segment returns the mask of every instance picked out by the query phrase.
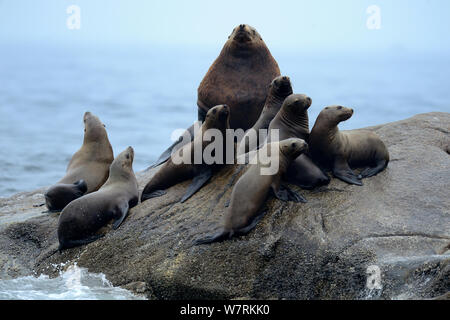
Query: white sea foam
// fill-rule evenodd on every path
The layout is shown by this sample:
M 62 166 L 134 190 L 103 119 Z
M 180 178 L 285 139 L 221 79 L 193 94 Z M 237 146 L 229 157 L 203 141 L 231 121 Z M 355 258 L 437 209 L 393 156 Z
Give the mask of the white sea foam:
M 58 277 L 52 278 L 46 275 L 40 275 L 39 277 L 31 276 L 22 277 L 8 280 L 0 280 L 0 300 L 134 300 L 143 299 L 122 288 L 113 286 L 106 278 L 104 274 L 98 274 L 90 273 L 84 268 L 80 268 L 75 264 L 60 272 Z

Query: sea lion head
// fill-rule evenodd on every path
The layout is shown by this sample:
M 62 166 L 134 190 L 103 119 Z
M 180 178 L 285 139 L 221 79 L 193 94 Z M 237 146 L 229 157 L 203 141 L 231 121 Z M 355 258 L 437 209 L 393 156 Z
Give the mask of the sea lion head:
M 76 199 L 82 196 L 86 193 L 88 189 L 87 185 L 85 181 L 81 179 L 77 181 L 72 184 L 57 184 L 49 188 L 44 195 L 47 208 L 51 211 L 58 211 L 63 209 L 67 204 Z
M 127 177 L 128 175 L 133 173 L 133 166 L 132 168 L 134 157 L 134 150 L 130 145 L 128 148 L 123 151 L 115 158 L 110 167 L 110 177 Z
M 223 129 L 229 128 L 230 110 L 230 108 L 226 105 L 217 105 L 209 110 L 206 115 L 205 119 L 205 123 L 208 128 L 212 128 Z
M 291 138 L 280 141 L 279 144 L 280 152 L 290 159 L 294 159 L 296 158 L 301 154 L 307 151 L 308 149 L 308 145 L 304 140 L 297 138 Z
M 246 51 L 263 46 L 266 46 L 260 35 L 256 30 L 256 29 L 246 24 L 240 24 L 234 28 L 231 34 L 228 38 L 228 40 L 225 46 L 238 53 L 242 51 Z
M 312 100 L 311 98 L 304 94 L 292 94 L 286 98 L 283 103 L 282 108 L 286 112 L 289 114 L 298 115 L 303 115 L 308 109 L 311 106 Z
M 325 119 L 331 123 L 331 124 L 336 125 L 341 122 L 347 120 L 352 117 L 353 113 L 353 109 L 341 106 L 334 105 L 332 106 L 328 106 L 323 109 L 320 113 L 318 119 L 320 116 L 320 119 Z
M 89 112 L 85 112 L 83 119 L 84 123 L 84 141 L 87 142 L 91 142 L 98 141 L 106 137 L 107 139 L 107 134 L 106 132 L 105 125 L 101 122 L 99 118 L 90 112 L 88 111 Z
M 291 82 L 289 77 L 285 76 L 278 76 L 271 82 L 269 91 L 271 95 L 283 98 L 285 98 L 293 93 Z

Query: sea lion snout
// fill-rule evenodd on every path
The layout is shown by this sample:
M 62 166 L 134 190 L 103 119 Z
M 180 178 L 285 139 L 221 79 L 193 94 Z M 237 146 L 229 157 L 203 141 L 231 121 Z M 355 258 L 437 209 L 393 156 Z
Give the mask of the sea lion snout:
M 220 117 L 222 118 L 226 118 L 228 117 L 230 113 L 229 108 L 227 105 L 222 105 L 222 107 L 220 111 Z
M 310 107 L 312 103 L 312 99 L 310 97 L 306 96 L 306 100 L 308 105 L 308 109 Z
M 234 35 L 233 39 L 237 41 L 238 42 L 250 42 L 252 39 L 251 27 L 245 24 L 242 24 L 235 28 Z
M 134 149 L 130 146 L 128 146 L 127 150 L 128 154 L 128 158 L 132 159 L 130 160 L 133 161 L 134 157 Z

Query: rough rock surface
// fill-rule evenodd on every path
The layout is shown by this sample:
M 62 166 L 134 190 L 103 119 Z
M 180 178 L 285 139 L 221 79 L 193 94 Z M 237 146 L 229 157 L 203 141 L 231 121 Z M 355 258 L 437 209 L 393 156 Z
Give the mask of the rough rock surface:
M 375 177 L 364 180 L 364 187 L 352 186 L 335 179 L 326 187 L 310 191 L 298 190 L 309 200 L 306 204 L 284 203 L 272 198 L 266 202 L 267 213 L 254 230 L 245 236 L 221 243 L 192 247 L 193 240 L 218 230 L 234 183 L 242 172 L 232 165 L 215 175 L 211 182 L 184 204 L 178 202 L 189 182 L 172 187 L 165 196 L 147 201 L 132 209 L 129 216 L 119 229 L 110 232 L 103 238 L 86 246 L 55 253 L 57 242 L 56 232 L 58 215 L 42 213 L 44 207 L 32 207 L 43 202 L 44 187 L 31 193 L 21 193 L 7 199 L 0 199 L 0 279 L 43 273 L 54 275 L 58 274 L 52 265 L 64 262 L 75 263 L 94 272 L 102 272 L 114 284 L 144 293 L 150 298 L 165 299 L 219 298 L 296 299 L 395 299 L 448 297 L 450 284 L 450 113 L 431 113 L 418 115 L 409 119 L 369 128 L 377 133 L 387 145 L 391 156 L 391 162 L 386 170 Z M 381 273 L 381 289 L 367 288 L 368 266 L 379 266 Z M 156 169 L 137 174 L 141 190 Z

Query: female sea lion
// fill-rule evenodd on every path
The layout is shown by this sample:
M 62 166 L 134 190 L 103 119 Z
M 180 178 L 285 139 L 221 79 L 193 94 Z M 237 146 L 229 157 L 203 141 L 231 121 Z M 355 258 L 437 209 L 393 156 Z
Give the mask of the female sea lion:
M 61 211 L 67 204 L 86 193 L 90 193 L 99 189 L 108 178 L 109 167 L 114 158 L 112 149 L 104 124 L 100 121 L 98 117 L 89 112 L 86 112 L 83 119 L 84 123 L 84 140 L 80 149 L 74 154 L 69 163 L 67 169 L 66 174 L 57 184 L 50 187 L 45 194 L 46 204 L 50 211 Z
M 70 248 L 77 246 L 86 244 L 96 240 L 102 236 L 99 232 L 102 227 L 113 221 L 113 228 L 117 229 L 125 218 L 130 208 L 134 207 L 138 202 L 138 184 L 132 168 L 134 156 L 134 151 L 132 147 L 128 147 L 126 150 L 119 154 L 111 164 L 108 179 L 104 185 L 97 191 L 84 196 L 73 201 L 64 208 L 60 216 L 58 224 L 58 228 L 59 250 Z
M 348 120 L 353 114 L 353 109 L 340 106 L 329 106 L 322 110 L 317 118 L 310 135 L 310 152 L 313 159 L 321 166 L 326 169 L 331 169 L 334 176 L 350 184 L 363 185 L 361 179 L 373 176 L 384 170 L 387 166 L 389 161 L 389 153 L 386 147 L 379 137 L 373 132 L 363 130 L 347 131 L 339 131 L 338 124 L 343 121 Z M 351 168 L 360 168 L 366 167 L 358 176 L 353 172 Z
M 238 154 L 241 155 L 254 149 L 250 144 L 250 139 L 256 136 L 255 145 L 255 149 L 260 145 L 262 141 L 259 141 L 259 130 L 267 130 L 271 121 L 276 115 L 280 109 L 286 97 L 292 94 L 292 86 L 289 77 L 285 76 L 279 76 L 274 79 L 270 85 L 267 97 L 262 111 L 256 123 L 246 133 L 240 143 L 239 146 Z
M 165 163 L 146 185 L 141 196 L 142 201 L 165 194 L 164 190 L 180 182 L 193 178 L 192 183 L 183 197 L 182 196 L 181 202 L 185 201 L 201 188 L 211 177 L 214 171 L 227 161 L 223 158 L 223 163 L 206 164 L 203 160 L 203 151 L 211 142 L 204 138 L 205 133 L 210 129 L 216 129 L 220 131 L 222 137 L 226 137 L 226 131 L 229 127 L 230 112 L 228 105 L 218 105 L 208 111 L 205 120 L 193 141 L 183 147 Z M 173 157 L 178 154 L 187 155 L 190 163 L 175 161 Z M 202 156 L 199 163 L 195 163 L 194 150 L 201 150 Z M 226 143 L 223 143 L 222 155 L 226 157 Z
M 265 213 L 258 214 L 270 191 L 280 200 L 284 201 L 305 202 L 302 197 L 281 183 L 281 177 L 286 171 L 291 161 L 296 158 L 307 149 L 307 145 L 305 141 L 297 138 L 291 138 L 279 142 L 275 142 L 267 144 L 256 153 L 258 156 L 257 163 L 248 165 L 245 172 L 239 179 L 233 188 L 231 196 L 231 200 L 224 218 L 224 225 L 223 230 L 214 235 L 201 239 L 195 241 L 195 245 L 204 244 L 226 240 L 234 236 L 246 234 L 255 227 L 258 222 Z M 279 161 L 279 168 L 278 172 L 272 175 L 261 175 L 261 168 L 268 165 L 261 163 L 259 154 L 268 154 L 271 150 L 278 150 L 275 154 L 270 153 L 271 161 Z
M 230 107 L 230 128 L 247 130 L 257 121 L 265 102 L 269 86 L 273 79 L 281 74 L 277 63 L 271 54 L 268 48 L 255 28 L 245 24 L 241 24 L 233 29 L 219 55 L 209 69 L 198 87 L 198 120 L 203 121 L 208 110 L 217 105 L 226 104 Z M 179 147 L 184 140 L 180 138 L 165 151 L 151 167 L 155 167 L 168 160 L 175 146 Z M 193 127 L 189 127 L 188 131 L 192 137 Z
M 271 134 L 271 130 L 278 129 L 279 136 L 278 139 L 282 140 L 295 137 L 302 139 L 309 143 L 309 120 L 307 111 L 312 102 L 311 98 L 303 94 L 292 94 L 285 99 L 280 110 L 271 122 L 269 126 L 269 134 L 266 142 L 274 141 L 275 136 Z M 315 165 L 311 159 L 306 154 L 302 154 L 292 162 L 287 171 L 284 177 L 286 180 L 303 188 L 309 189 L 329 183 L 330 179 L 319 167 Z

